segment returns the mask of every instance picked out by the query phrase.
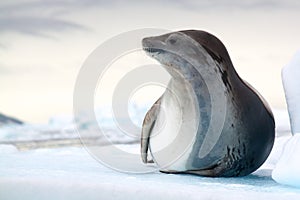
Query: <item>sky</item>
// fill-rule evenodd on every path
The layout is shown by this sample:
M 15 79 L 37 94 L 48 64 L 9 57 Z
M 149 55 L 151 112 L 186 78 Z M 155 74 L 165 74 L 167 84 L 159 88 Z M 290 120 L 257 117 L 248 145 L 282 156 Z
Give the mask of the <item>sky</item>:
M 142 28 L 156 28 L 172 30 L 196 29 L 208 31 L 222 40 L 228 50 L 234 65 L 240 76 L 256 88 L 265 98 L 273 108 L 286 108 L 285 101 L 281 80 L 281 68 L 287 64 L 294 54 L 300 47 L 300 2 L 295 0 L 249 0 L 243 1 L 233 0 L 229 1 L 219 0 L 203 1 L 181 0 L 127 1 L 85 0 L 1 0 L 0 5 L 0 112 L 28 122 L 39 123 L 45 123 L 52 115 L 65 114 L 71 114 L 73 110 L 73 94 L 75 82 L 79 71 L 87 57 L 102 43 L 115 36 L 124 32 Z M 139 52 L 132 63 L 150 62 L 148 58 Z M 157 98 L 157 94 L 149 95 L 150 100 Z M 123 62 L 130 65 L 130 58 Z M 107 91 L 112 90 L 111 86 L 107 86 Z

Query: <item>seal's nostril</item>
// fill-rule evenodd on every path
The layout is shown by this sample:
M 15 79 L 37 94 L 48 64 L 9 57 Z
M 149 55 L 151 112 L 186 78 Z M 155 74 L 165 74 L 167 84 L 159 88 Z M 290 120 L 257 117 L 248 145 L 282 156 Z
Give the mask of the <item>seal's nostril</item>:
M 142 44 L 143 48 L 150 48 L 151 46 L 150 38 L 143 38 L 142 40 Z

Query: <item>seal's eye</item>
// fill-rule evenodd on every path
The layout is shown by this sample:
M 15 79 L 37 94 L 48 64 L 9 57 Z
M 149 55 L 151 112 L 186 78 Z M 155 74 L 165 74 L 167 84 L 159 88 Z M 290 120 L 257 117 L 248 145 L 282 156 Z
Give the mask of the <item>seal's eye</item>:
M 174 44 L 176 43 L 176 40 L 174 39 L 169 39 L 168 42 L 173 45 Z

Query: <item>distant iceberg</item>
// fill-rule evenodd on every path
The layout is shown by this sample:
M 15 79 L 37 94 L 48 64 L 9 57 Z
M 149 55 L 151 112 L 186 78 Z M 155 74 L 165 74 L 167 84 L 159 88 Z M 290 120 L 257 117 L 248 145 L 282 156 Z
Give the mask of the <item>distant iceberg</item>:
M 0 126 L 6 125 L 17 124 L 23 124 L 23 122 L 15 118 L 4 115 L 0 113 Z

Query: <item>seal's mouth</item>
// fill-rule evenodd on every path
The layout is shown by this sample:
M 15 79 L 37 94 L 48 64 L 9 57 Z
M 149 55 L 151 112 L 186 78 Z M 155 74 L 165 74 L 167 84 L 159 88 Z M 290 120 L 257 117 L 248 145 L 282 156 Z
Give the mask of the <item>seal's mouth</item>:
M 143 47 L 143 50 L 148 53 L 151 54 L 159 54 L 164 52 L 164 50 L 162 49 L 150 47 Z

